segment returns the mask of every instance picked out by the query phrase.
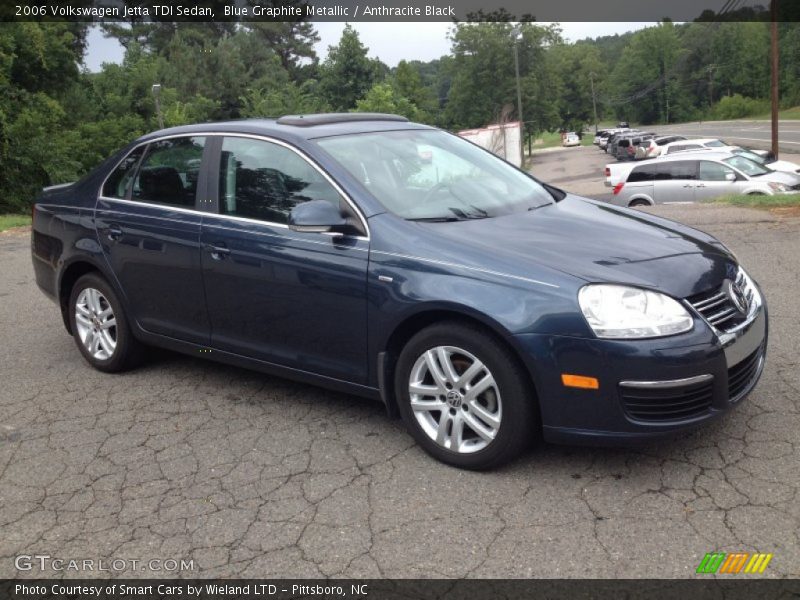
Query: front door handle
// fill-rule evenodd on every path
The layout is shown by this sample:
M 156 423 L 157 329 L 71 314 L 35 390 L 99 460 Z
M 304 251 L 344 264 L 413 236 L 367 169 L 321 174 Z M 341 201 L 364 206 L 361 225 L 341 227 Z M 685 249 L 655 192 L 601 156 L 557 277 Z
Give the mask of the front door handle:
M 230 249 L 222 243 L 218 243 L 216 244 L 206 244 L 205 248 L 211 255 L 212 259 L 217 260 L 222 260 L 223 258 L 231 253 Z
M 704 188 L 705 186 L 705 184 L 697 184 L 696 187 L 699 188 Z
M 110 241 L 117 241 L 123 236 L 123 232 L 120 226 L 116 225 L 110 225 L 107 232 L 107 236 Z

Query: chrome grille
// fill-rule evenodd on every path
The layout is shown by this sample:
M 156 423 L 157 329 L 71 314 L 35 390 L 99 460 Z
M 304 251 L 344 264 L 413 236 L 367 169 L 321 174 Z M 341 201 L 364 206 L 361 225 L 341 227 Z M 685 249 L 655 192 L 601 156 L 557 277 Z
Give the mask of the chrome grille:
M 739 310 L 735 304 L 729 290 L 731 283 L 727 281 L 717 289 L 689 298 L 689 303 L 715 328 L 722 331 L 728 331 L 745 321 L 753 301 L 754 291 L 748 284 L 743 272 L 739 270 L 737 277 L 733 284 L 743 290 L 744 311 Z

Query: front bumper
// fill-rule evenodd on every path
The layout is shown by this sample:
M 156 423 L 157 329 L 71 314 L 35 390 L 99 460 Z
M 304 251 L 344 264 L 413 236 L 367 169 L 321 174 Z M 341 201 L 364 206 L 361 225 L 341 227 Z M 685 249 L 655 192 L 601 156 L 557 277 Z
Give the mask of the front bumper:
M 541 412 L 544 438 L 550 442 L 600 444 L 647 440 L 671 436 L 697 427 L 715 419 L 736 407 L 754 388 L 764 368 L 768 334 L 768 316 L 765 303 L 747 324 L 732 334 L 717 335 L 699 318 L 692 332 L 671 338 L 621 341 L 532 334 L 520 335 L 515 338 L 536 384 Z M 599 379 L 599 389 L 594 390 L 565 387 L 560 380 L 562 372 L 592 377 Z

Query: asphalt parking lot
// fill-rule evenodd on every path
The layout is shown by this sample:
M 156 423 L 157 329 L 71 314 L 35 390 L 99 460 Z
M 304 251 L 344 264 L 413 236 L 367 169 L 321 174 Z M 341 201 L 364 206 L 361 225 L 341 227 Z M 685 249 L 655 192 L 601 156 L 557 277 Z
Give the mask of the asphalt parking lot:
M 705 552 L 757 551 L 775 554 L 764 576 L 800 576 L 800 514 L 798 465 L 800 458 L 800 218 L 715 206 L 667 206 L 652 210 L 713 232 L 732 248 L 765 290 L 772 313 L 768 363 L 760 385 L 736 412 L 710 427 L 672 441 L 635 449 L 601 449 L 540 445 L 514 464 L 495 472 L 473 474 L 435 463 L 414 444 L 398 421 L 388 421 L 381 406 L 349 396 L 167 352 L 154 352 L 146 366 L 124 375 L 104 375 L 88 367 L 65 332 L 57 310 L 34 286 L 27 232 L 0 235 L 0 578 L 123 574 L 135 576 L 174 575 L 129 567 L 122 573 L 17 571 L 14 556 L 42 554 L 65 559 L 193 560 L 188 576 L 319 577 L 692 577 Z

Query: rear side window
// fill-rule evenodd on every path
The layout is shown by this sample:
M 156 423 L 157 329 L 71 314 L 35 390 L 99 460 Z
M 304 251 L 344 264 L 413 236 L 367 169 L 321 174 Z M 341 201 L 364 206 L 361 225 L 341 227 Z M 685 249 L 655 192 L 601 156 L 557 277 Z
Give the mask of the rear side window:
M 687 145 L 683 145 L 673 146 L 668 149 L 668 154 L 671 153 L 689 150 L 694 150 L 703 148 L 702 146 L 694 144 L 689 144 Z
M 138 201 L 194 208 L 197 193 L 198 181 L 205 142 L 205 137 L 184 137 L 164 140 L 149 144 L 145 155 L 138 170 L 133 187 L 131 198 Z
M 292 150 L 271 142 L 246 138 L 226 137 L 223 142 L 219 175 L 219 197 L 220 213 L 283 224 L 287 224 L 289 214 L 295 205 L 312 200 L 325 200 L 339 207 L 341 196 L 316 168 Z
M 697 179 L 697 161 L 677 161 L 675 162 L 663 163 L 659 165 L 656 180 L 693 180 Z
M 136 168 L 146 147 L 140 146 L 131 152 L 116 168 L 108 177 L 102 189 L 101 195 L 109 198 L 124 199 L 128 199 L 131 184 L 133 180 Z
M 642 165 L 634 168 L 629 175 L 627 181 L 628 183 L 632 183 L 654 181 L 656 177 L 656 172 L 657 170 L 656 165 Z

